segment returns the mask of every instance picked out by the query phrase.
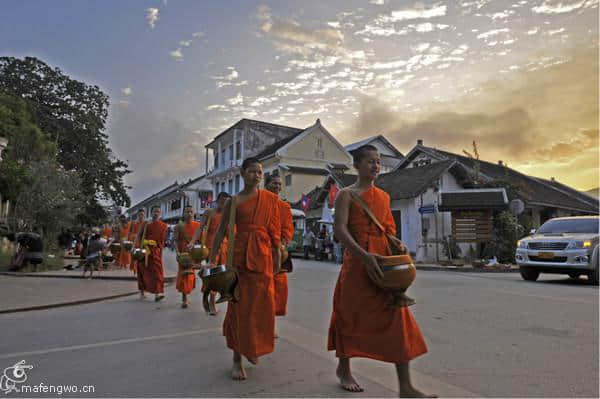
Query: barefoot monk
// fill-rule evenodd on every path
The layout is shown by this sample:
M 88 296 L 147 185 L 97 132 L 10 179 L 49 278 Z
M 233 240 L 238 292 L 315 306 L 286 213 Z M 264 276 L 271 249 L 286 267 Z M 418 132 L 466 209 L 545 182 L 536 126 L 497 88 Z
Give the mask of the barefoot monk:
M 216 235 L 211 251 L 210 260 L 214 259 L 221 244 L 227 227 L 232 203 L 236 204 L 235 225 L 236 230 L 233 247 L 233 266 L 238 272 L 238 302 L 229 302 L 223 326 L 223 330 L 227 345 L 233 352 L 232 379 L 242 380 L 247 378 L 241 355 L 255 365 L 259 357 L 274 351 L 274 333 L 275 311 L 273 274 L 278 272 L 280 265 L 280 232 L 281 228 L 278 201 L 278 197 L 269 191 L 258 189 L 264 172 L 257 158 L 248 158 L 242 163 L 241 174 L 244 180 L 244 189 L 235 197 L 226 202 L 223 218 Z
M 193 243 L 192 238 L 200 227 L 200 223 L 194 220 L 194 208 L 190 205 L 186 205 L 184 208 L 184 221 L 176 226 L 174 233 L 174 239 L 176 243 L 176 250 L 178 257 L 181 253 L 188 252 L 188 246 Z M 195 274 L 192 272 L 186 273 L 189 271 L 179 262 L 176 283 L 176 288 L 182 295 L 182 308 L 187 308 L 189 304 L 187 297 L 195 287 Z
M 275 298 L 276 316 L 285 316 L 287 311 L 288 291 L 288 280 L 287 273 L 283 272 L 274 275 Z M 294 231 L 291 207 L 289 203 L 280 199 L 278 202 L 280 212 L 281 228 L 281 242 L 282 246 L 286 246 L 292 239 Z M 266 189 L 279 196 L 282 186 L 281 176 L 276 175 L 270 175 L 266 181 Z
M 214 209 L 207 210 L 202 217 L 201 224 L 201 228 L 197 229 L 192 240 L 187 249 L 191 250 L 193 244 L 201 239 L 211 252 L 217 231 L 222 219 L 224 206 L 226 202 L 231 196 L 225 192 L 221 192 L 217 195 L 216 208 Z M 219 265 L 225 264 L 227 259 L 227 237 L 224 237 L 220 246 L 216 253 L 215 263 Z M 215 301 L 215 293 L 211 291 L 209 301 L 210 310 L 209 315 L 216 315 L 217 311 Z
M 427 352 L 426 344 L 417 324 L 408 308 L 414 302 L 407 298 L 400 308 L 387 307 L 388 294 L 379 288 L 384 275 L 378 263 L 378 257 L 391 255 L 386 236 L 375 225 L 352 196 L 357 195 L 363 199 L 389 235 L 395 236 L 396 228 L 390 209 L 390 199 L 388 194 L 373 185 L 380 171 L 380 154 L 374 146 L 366 145 L 357 150 L 354 155 L 354 165 L 358 172 L 357 182 L 339 192 L 335 204 L 334 229 L 335 235 L 346 248 L 342 265 L 335 289 L 328 341 L 328 350 L 335 350 L 339 360 L 337 372 L 341 387 L 352 392 L 359 392 L 363 390 L 353 377 L 350 367 L 350 357 L 363 357 L 395 364 L 400 388 L 400 396 L 411 396 L 422 397 L 427 396 L 414 388 L 410 381 L 409 361 Z

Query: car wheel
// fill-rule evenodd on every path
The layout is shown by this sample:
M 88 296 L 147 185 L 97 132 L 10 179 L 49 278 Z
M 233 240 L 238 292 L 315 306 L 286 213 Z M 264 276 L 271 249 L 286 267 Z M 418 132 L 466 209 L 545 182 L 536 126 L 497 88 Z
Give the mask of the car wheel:
M 540 272 L 538 271 L 523 267 L 520 267 L 520 273 L 523 279 L 527 281 L 535 281 L 538 279 Z
M 599 248 L 600 247 L 596 246 L 593 252 L 591 262 L 594 267 L 589 277 L 593 285 L 599 285 Z
M 569 277 L 573 279 L 578 279 L 580 276 L 580 274 L 578 273 L 569 273 Z

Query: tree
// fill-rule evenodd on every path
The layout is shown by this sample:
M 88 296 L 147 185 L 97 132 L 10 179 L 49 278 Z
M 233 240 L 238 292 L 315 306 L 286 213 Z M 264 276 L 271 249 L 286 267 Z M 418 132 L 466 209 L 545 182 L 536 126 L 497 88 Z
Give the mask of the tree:
M 59 68 L 52 68 L 39 59 L 32 57 L 21 59 L 10 57 L 0 57 L 0 90 L 25 100 L 31 113 L 33 123 L 56 144 L 58 149 L 57 160 L 66 172 L 76 171 L 81 178 L 81 189 L 90 202 L 86 205 L 92 209 L 99 201 L 109 201 L 122 206 L 130 206 L 130 201 L 123 179 L 126 174 L 130 173 L 126 163 L 116 158 L 109 147 L 107 134 L 103 133 L 108 112 L 109 101 L 107 96 L 97 87 L 73 79 L 63 74 Z
M 0 91 L 0 133 L 9 140 L 0 165 L 0 191 L 13 205 L 9 223 L 12 230 L 38 231 L 51 239 L 64 227 L 70 227 L 75 221 L 76 216 L 83 211 L 84 204 L 88 201 L 81 189 L 81 179 L 76 171 L 67 171 L 56 161 L 57 147 L 31 120 L 25 101 L 5 94 Z

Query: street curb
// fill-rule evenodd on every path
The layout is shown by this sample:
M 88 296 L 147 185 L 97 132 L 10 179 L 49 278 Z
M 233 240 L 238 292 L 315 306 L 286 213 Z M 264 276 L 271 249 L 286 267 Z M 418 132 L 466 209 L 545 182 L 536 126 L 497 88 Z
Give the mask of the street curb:
M 416 265 L 416 270 L 435 271 L 455 272 L 470 273 L 510 273 L 519 272 L 519 268 L 478 268 L 468 267 L 446 266 L 424 266 Z
M 71 275 L 49 274 L 29 273 L 7 272 L 0 272 L 0 275 L 15 277 L 27 277 L 50 278 L 59 278 L 82 279 L 86 279 L 88 278 L 81 275 Z M 132 281 L 137 281 L 137 277 L 129 276 L 130 277 L 122 276 L 104 276 L 100 275 L 98 276 L 94 276 L 93 279 L 98 280 L 109 280 Z M 164 277 L 164 283 L 171 283 L 176 281 L 176 276 Z
M 44 310 L 54 308 L 70 306 L 92 303 L 97 302 L 129 296 L 139 294 L 138 289 L 136 291 L 102 297 L 65 302 L 50 304 L 33 306 L 21 308 L 16 308 L 10 309 L 0 310 L 0 314 L 16 313 L 21 312 L 40 310 Z

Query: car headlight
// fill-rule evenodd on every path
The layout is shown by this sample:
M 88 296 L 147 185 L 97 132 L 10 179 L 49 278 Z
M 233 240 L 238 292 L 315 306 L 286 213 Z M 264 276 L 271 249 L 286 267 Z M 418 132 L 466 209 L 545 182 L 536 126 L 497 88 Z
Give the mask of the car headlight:
M 519 240 L 517 243 L 517 247 L 520 248 L 527 248 L 527 241 L 523 240 Z
M 591 248 L 592 243 L 590 242 L 592 241 L 571 241 L 567 247 L 567 249 L 584 249 Z

